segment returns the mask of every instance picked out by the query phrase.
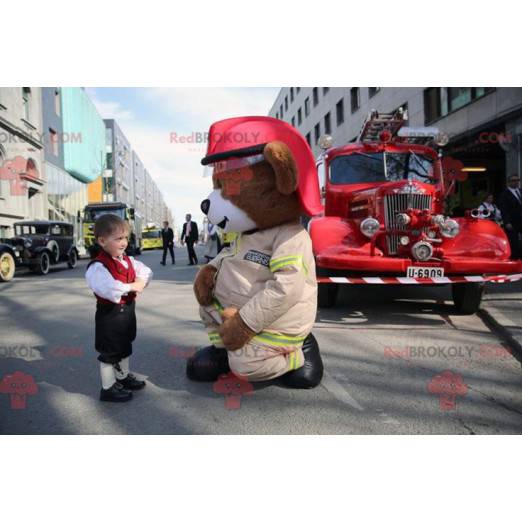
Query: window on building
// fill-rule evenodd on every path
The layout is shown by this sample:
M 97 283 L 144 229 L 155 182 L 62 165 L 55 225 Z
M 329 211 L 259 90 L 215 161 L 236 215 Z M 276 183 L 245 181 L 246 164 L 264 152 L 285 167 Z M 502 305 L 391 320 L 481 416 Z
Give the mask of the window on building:
M 324 123 L 325 133 L 327 134 L 331 134 L 331 113 L 329 112 L 325 115 L 324 119 Z
M 311 148 L 312 145 L 311 144 L 311 135 L 312 134 L 308 133 L 306 135 L 306 140 L 308 144 Z
M 344 103 L 342 97 L 336 105 L 336 116 L 337 126 L 341 125 L 344 121 Z
M 61 101 L 60 90 L 58 87 L 54 92 L 54 100 L 55 114 L 59 116 L 61 115 Z
M 292 86 L 290 89 L 290 102 L 293 102 L 294 100 L 294 89 Z
M 435 120 L 439 117 L 441 113 L 440 102 L 440 88 L 432 87 L 424 90 L 424 103 L 425 123 L 427 124 Z
M 313 105 L 314 107 L 318 105 L 319 100 L 318 89 L 319 88 L 315 87 L 313 89 Z
M 28 87 L 23 87 L 22 90 L 23 101 L 24 111 L 24 118 L 26 121 L 30 121 L 31 115 L 31 89 Z
M 49 129 L 49 139 L 48 148 L 49 152 L 53 154 L 57 158 L 59 154 L 58 143 L 58 138 L 57 133 L 54 129 L 50 128 Z
M 279 114 L 276 110 L 275 118 L 278 119 L 279 119 Z
M 295 126 L 295 116 L 291 118 L 291 122 L 292 126 L 296 127 Z
M 360 89 L 357 87 L 352 87 L 350 91 L 351 108 L 351 112 L 353 113 L 357 111 L 360 106 Z
M 317 123 L 314 127 L 314 141 L 316 145 L 319 140 L 320 136 L 320 123 Z
M 377 94 L 380 90 L 382 88 L 378 87 L 369 87 L 368 90 L 369 98 L 371 98 Z
M 288 111 L 288 96 L 285 96 L 284 102 L 285 104 L 285 111 Z
M 282 120 L 283 117 L 283 104 L 281 104 L 280 107 L 280 116 Z
M 300 91 L 300 87 L 296 87 L 296 93 L 297 95 Z
M 472 89 L 469 87 L 449 87 L 448 90 L 448 108 L 450 112 L 456 110 L 469 103 L 472 99 Z
M 305 100 L 304 104 L 305 112 L 305 117 L 307 117 L 309 115 L 310 111 L 310 101 L 308 96 Z
M 323 96 L 327 94 L 329 92 L 330 88 L 328 87 L 323 87 Z
M 297 113 L 298 125 L 301 125 L 302 121 L 302 112 L 301 108 L 299 108 Z

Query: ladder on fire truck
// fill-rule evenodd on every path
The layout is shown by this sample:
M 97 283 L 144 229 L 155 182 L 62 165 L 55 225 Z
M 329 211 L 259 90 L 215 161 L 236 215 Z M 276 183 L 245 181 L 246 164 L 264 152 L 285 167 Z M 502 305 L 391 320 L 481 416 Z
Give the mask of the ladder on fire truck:
M 400 108 L 398 110 L 392 113 L 379 113 L 378 111 L 374 110 L 369 113 L 362 127 L 359 135 L 357 141 L 362 142 L 376 142 L 381 141 L 381 133 L 388 130 L 390 139 L 396 136 L 398 132 L 408 119 L 407 111 Z

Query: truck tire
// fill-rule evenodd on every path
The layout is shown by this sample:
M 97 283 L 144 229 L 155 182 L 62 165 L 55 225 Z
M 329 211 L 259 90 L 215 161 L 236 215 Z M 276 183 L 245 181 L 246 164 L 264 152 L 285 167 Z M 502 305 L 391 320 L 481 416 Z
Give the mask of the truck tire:
M 318 283 L 318 308 L 331 308 L 335 305 L 337 297 L 338 291 L 338 284 L 334 283 Z
M 12 256 L 10 252 L 2 252 L 0 255 L 0 282 L 7 282 L 13 279 L 15 272 L 16 265 L 14 257 Z
M 467 315 L 474 314 L 479 310 L 484 290 L 484 283 L 460 283 L 452 285 L 452 294 L 456 312 Z
M 48 274 L 50 266 L 50 257 L 48 252 L 42 251 L 44 252 L 39 253 L 37 257 L 37 263 L 35 267 L 35 272 L 41 275 L 44 275 Z
M 72 269 L 76 267 L 78 259 L 78 255 L 76 250 L 74 249 L 72 249 L 69 254 L 68 257 L 68 262 L 67 260 L 68 267 Z

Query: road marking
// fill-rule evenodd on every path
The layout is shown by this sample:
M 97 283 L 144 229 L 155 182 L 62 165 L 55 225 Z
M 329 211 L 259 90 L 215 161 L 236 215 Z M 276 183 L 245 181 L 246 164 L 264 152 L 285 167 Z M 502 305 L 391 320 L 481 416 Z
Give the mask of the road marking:
M 326 390 L 332 394 L 332 396 L 341 402 L 350 406 L 362 412 L 364 409 L 346 390 L 343 386 L 339 383 L 326 371 L 324 371 L 322 382 L 321 384 L 325 387 Z

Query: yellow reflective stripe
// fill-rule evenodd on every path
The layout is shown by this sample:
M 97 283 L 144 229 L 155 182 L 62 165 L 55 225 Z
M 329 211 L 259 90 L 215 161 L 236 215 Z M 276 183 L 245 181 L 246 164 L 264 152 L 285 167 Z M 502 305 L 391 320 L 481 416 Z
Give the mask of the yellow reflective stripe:
M 279 263 L 283 261 L 290 260 L 295 260 L 302 259 L 302 256 L 295 254 L 291 255 L 283 256 L 276 258 L 272 258 L 270 261 L 270 266 L 276 265 Z
M 277 259 L 270 262 L 270 271 L 274 272 L 286 266 L 302 266 L 306 274 L 308 274 L 308 270 L 303 260 L 302 256 L 285 256 Z
M 305 337 L 295 336 L 286 336 L 282 334 L 271 333 L 265 332 L 261 332 L 254 337 L 254 340 L 257 340 L 259 342 L 275 346 L 280 346 L 282 347 L 290 345 L 295 346 L 299 346 L 304 342 Z
M 293 368 L 293 352 L 288 355 L 288 364 L 289 370 L 292 370 Z

